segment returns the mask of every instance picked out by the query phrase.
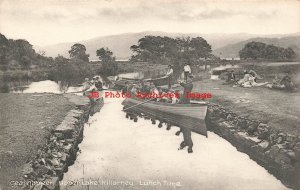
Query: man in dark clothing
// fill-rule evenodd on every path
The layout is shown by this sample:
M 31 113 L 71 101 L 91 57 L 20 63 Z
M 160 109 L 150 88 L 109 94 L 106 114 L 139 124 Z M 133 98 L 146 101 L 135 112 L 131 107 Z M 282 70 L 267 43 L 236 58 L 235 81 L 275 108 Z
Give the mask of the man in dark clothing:
M 95 82 L 95 86 L 98 90 L 102 90 L 103 85 L 99 78 L 97 78 Z
M 143 84 L 142 91 L 143 93 L 148 94 L 151 92 L 150 82 L 149 81 L 145 81 Z
M 168 65 L 168 70 L 166 74 L 167 77 L 168 75 L 168 88 L 170 89 L 172 85 L 173 78 L 173 74 L 174 70 L 173 72 L 173 66 L 172 65 Z
M 295 85 L 293 83 L 291 78 L 289 74 L 289 72 L 286 72 L 285 76 L 281 79 L 280 84 L 281 85 L 283 85 L 285 89 L 291 91 L 295 89 Z
M 235 75 L 234 70 L 231 70 L 230 73 L 229 71 L 227 77 L 228 75 L 227 80 L 226 82 L 230 83 L 235 82 Z
M 192 153 L 193 152 L 192 147 L 193 147 L 193 143 L 191 137 L 191 129 L 181 127 L 179 131 L 183 133 L 183 140 L 180 145 L 180 149 L 182 149 L 187 146 L 188 146 L 188 153 Z M 180 84 L 183 88 L 184 86 L 184 91 L 181 104 L 190 104 L 190 97 L 189 99 L 188 94 L 192 92 L 193 86 L 192 80 L 193 76 L 191 75 L 190 74 L 186 82 L 181 82 Z
M 187 82 L 180 82 L 180 84 L 183 88 L 184 86 L 183 98 L 182 96 L 181 103 L 184 104 L 189 104 L 190 102 L 189 93 L 191 93 L 193 88 L 192 77 L 193 79 L 192 75 L 189 75 L 188 80 L 187 78 Z
M 126 80 L 125 85 L 122 89 L 122 94 L 126 94 L 128 92 L 129 88 L 129 84 Z

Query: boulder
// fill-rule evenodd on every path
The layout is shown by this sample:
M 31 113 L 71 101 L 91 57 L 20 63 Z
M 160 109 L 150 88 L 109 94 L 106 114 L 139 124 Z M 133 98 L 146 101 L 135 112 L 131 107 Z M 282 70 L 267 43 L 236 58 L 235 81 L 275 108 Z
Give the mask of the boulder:
M 28 164 L 25 164 L 22 170 L 22 174 L 24 175 L 28 175 L 33 173 L 34 170 L 33 169 L 31 165 L 32 164 L 26 163 Z
M 297 143 L 296 143 L 295 147 L 294 145 L 295 159 L 300 162 L 300 142 L 299 142 Z
M 44 165 L 39 165 L 35 170 L 36 174 L 39 176 L 43 176 L 43 175 L 48 173 L 49 172 L 49 168 Z
M 259 143 L 258 146 L 265 150 L 266 149 L 270 146 L 270 143 L 267 141 L 263 141 Z
M 49 177 L 51 178 L 47 178 L 44 182 L 45 186 L 50 190 L 58 190 L 59 188 L 59 178 L 57 177 Z
M 248 128 L 247 123 L 247 121 L 243 118 L 238 118 L 238 128 L 241 130 L 246 130 Z
M 255 123 L 250 123 L 247 129 L 247 133 L 250 135 L 254 135 L 254 134 L 257 130 L 257 125 L 253 124 Z
M 290 165 L 292 164 L 292 160 L 291 159 L 288 155 L 287 152 L 288 154 L 288 152 L 282 144 L 276 144 L 278 145 L 273 145 L 270 149 L 269 151 L 269 155 L 275 162 L 279 164 L 283 167 L 288 166 L 286 165 Z

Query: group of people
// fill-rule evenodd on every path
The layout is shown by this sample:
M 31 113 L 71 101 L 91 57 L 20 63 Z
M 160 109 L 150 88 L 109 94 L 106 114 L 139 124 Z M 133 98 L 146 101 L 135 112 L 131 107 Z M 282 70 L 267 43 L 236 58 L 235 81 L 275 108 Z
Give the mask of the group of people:
M 168 78 L 168 88 L 170 89 L 172 86 L 172 81 L 174 80 L 173 77 L 174 79 L 173 75 L 174 75 L 173 65 L 168 65 L 168 69 L 166 75 Z M 185 63 L 183 69 L 184 79 L 186 83 L 188 79 L 188 75 L 189 77 L 192 73 L 190 65 L 187 63 Z
M 86 93 L 93 91 L 98 91 L 103 90 L 103 83 L 100 76 L 94 76 L 92 80 L 89 80 L 89 78 L 85 78 L 85 80 L 82 86 L 82 92 L 83 90 L 85 94 Z
M 179 95 L 178 97 L 179 92 L 172 89 L 166 89 L 159 87 L 156 86 L 153 82 L 149 81 L 142 81 L 144 80 L 137 82 L 137 84 L 136 84 L 132 82 L 125 82 L 125 87 L 123 87 L 122 92 L 124 94 L 130 94 L 130 97 L 137 98 L 148 99 L 154 101 L 170 103 L 174 104 L 179 102 Z
M 292 91 L 296 90 L 296 86 L 295 85 L 292 81 L 292 79 L 289 73 L 290 72 L 286 72 L 284 76 L 280 79 L 276 74 L 271 84 L 268 84 L 267 87 L 275 89 L 279 89 L 281 90 L 283 89 L 288 91 Z
M 237 80 L 237 85 L 240 85 L 241 87 L 245 87 L 247 88 L 255 86 L 262 86 L 268 84 L 267 82 L 261 83 L 257 83 L 257 79 L 261 79 L 261 78 L 256 72 L 252 70 L 248 71 L 249 70 L 244 70 L 244 77 L 238 81 Z
M 188 98 L 188 94 L 192 92 L 193 86 L 192 80 L 193 76 L 190 69 L 189 65 L 185 64 L 184 72 L 185 80 L 177 82 L 183 87 L 183 91 L 177 90 L 172 89 L 171 81 L 173 80 L 173 66 L 169 65 L 168 70 L 166 74 L 168 77 L 168 88 L 157 87 L 153 82 L 149 81 L 145 81 L 141 80 L 136 83 L 130 82 L 125 82 L 125 86 L 122 90 L 122 93 L 125 94 L 130 93 L 130 96 L 134 98 L 143 98 L 143 95 L 153 95 L 146 100 L 169 103 L 174 104 L 190 104 L 190 98 Z M 183 140 L 180 144 L 179 150 L 187 147 L 188 154 L 193 152 L 192 146 L 193 148 L 193 142 L 191 136 L 191 130 L 187 128 L 180 128 L 180 132 L 179 130 L 177 134 L 178 136 L 181 132 L 183 135 Z
M 175 90 L 171 88 L 166 88 L 158 87 L 153 83 L 155 82 L 141 80 L 136 83 L 126 81 L 122 91 L 123 94 L 130 94 L 130 97 L 137 98 L 151 99 L 153 101 L 175 104 L 179 103 L 180 104 L 188 104 L 190 103 L 190 99 L 188 97 L 188 93 L 192 92 L 193 86 L 192 80 L 193 76 L 192 75 L 188 75 L 186 80 L 184 81 L 178 81 L 179 84 L 184 88 L 183 91 L 177 90 Z
M 249 70 L 244 70 L 244 76 L 240 80 L 236 80 L 236 76 L 234 70 L 232 70 L 227 72 L 227 78 L 225 83 L 223 84 L 232 84 L 247 88 L 257 86 L 266 86 L 270 88 L 277 89 L 279 89 L 291 91 L 295 89 L 295 86 L 288 72 L 286 72 L 284 76 L 281 78 L 280 78 L 276 75 L 273 81 L 272 82 L 268 82 L 258 83 L 257 81 L 258 79 L 262 79 L 256 72 L 252 70 L 248 71 Z

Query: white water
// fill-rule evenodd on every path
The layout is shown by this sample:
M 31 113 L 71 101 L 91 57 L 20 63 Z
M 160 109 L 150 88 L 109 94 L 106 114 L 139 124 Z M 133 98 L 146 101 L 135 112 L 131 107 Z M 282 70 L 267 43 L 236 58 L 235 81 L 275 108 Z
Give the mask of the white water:
M 194 153 L 188 154 L 186 150 L 177 150 L 183 137 L 173 135 L 178 130 L 175 127 L 168 131 L 164 128 L 159 128 L 148 120 L 141 119 L 136 123 L 131 120 L 125 119 L 125 113 L 121 112 L 122 107 L 121 103 L 122 99 L 105 99 L 105 104 L 100 113 L 95 114 L 86 125 L 84 131 L 84 141 L 79 145 L 81 151 L 74 165 L 69 167 L 69 171 L 65 175 L 62 184 L 61 189 L 108 189 L 180 189 L 184 190 L 188 189 L 221 190 L 280 190 L 287 189 L 275 177 L 271 175 L 263 168 L 250 159 L 246 154 L 239 152 L 228 142 L 213 133 L 209 133 L 207 138 L 196 134 L 192 134 L 194 145 Z M 65 184 L 77 181 L 77 185 L 69 186 Z M 118 182 L 120 185 L 113 185 Z M 87 185 L 89 181 L 91 184 Z
M 61 93 L 59 86 L 56 82 L 48 80 L 44 80 L 46 81 L 34 82 L 33 82 L 28 86 L 29 87 L 22 92 L 24 93 Z

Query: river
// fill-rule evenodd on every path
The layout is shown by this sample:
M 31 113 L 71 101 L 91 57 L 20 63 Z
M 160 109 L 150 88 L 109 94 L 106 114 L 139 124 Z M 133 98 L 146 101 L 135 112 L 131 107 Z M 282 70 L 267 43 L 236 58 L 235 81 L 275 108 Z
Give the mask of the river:
M 122 107 L 120 98 L 106 98 L 104 106 L 101 111 L 90 118 L 84 129 L 84 138 L 81 144 L 79 145 L 80 151 L 74 165 L 70 166 L 61 183 L 61 189 L 66 190 L 80 189 L 85 190 L 103 189 L 104 190 L 128 189 L 132 190 L 139 189 L 173 189 L 194 190 L 198 189 L 213 190 L 282 190 L 287 189 L 282 183 L 255 162 L 250 159 L 248 155 L 240 152 L 228 142 L 212 132 L 208 132 L 208 138 L 194 133 L 192 135 L 194 143 L 194 153 L 188 154 L 186 150 L 178 150 L 179 145 L 183 137 L 174 135 L 178 129 L 174 126 L 171 130 L 167 131 L 165 126 L 159 128 L 148 120 L 140 119 L 136 123 L 131 120 L 125 118 L 125 113 L 121 111 Z M 42 82 L 33 83 L 23 92 L 28 93 L 39 92 L 48 92 L 59 93 L 59 86 L 55 82 L 49 81 L 40 81 Z M 71 91 L 80 89 L 72 88 Z

